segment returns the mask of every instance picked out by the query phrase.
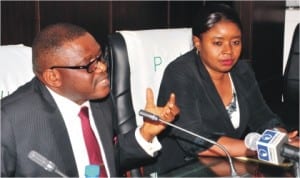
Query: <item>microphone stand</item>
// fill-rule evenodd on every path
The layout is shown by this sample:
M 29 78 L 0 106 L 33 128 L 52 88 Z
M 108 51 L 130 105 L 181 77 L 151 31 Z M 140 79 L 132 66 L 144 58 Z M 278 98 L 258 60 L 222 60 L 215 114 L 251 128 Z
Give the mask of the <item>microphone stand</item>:
M 230 166 L 230 170 L 232 178 L 233 177 L 238 177 L 238 175 L 236 171 L 231 157 L 229 153 L 226 148 L 222 145 L 212 140 L 206 138 L 190 131 L 173 124 L 163 120 L 158 116 L 144 110 L 140 110 L 139 113 L 140 116 L 146 117 L 150 119 L 155 121 L 159 121 L 165 124 L 180 130 L 194 136 L 204 140 L 210 143 L 218 146 L 226 155 L 228 159 Z

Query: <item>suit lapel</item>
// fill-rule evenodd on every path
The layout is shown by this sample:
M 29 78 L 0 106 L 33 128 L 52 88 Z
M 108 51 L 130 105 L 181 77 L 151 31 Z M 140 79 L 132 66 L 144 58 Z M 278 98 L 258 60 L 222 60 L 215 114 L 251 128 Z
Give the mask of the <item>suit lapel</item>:
M 56 160 L 60 160 L 55 162 L 55 163 L 60 170 L 67 175 L 71 177 L 77 177 L 78 175 L 77 168 L 71 145 L 71 143 L 69 139 L 67 130 L 61 114 L 58 109 L 56 104 L 54 100 L 47 89 L 38 81 L 37 89 L 41 90 L 42 96 L 46 102 L 45 103 L 46 105 L 45 110 L 45 114 L 44 118 L 47 119 L 51 132 L 52 133 L 49 133 L 50 138 L 55 145 L 51 145 L 52 150 L 51 148 L 50 152 L 52 152 L 55 158 L 51 158 L 51 159 Z
M 112 127 L 113 129 L 112 113 L 111 109 L 112 109 L 110 104 L 109 103 L 109 98 L 110 100 L 109 96 L 108 98 L 95 102 L 91 102 L 91 107 L 96 126 L 103 146 L 106 158 L 111 176 L 115 176 L 116 174 L 115 159 L 113 141 L 113 136 L 114 138 Z
M 219 95 L 218 94 L 217 90 L 214 85 L 210 77 L 208 72 L 199 58 L 199 56 L 195 53 L 194 58 L 195 56 L 195 61 L 197 68 L 195 75 L 199 83 L 203 86 L 204 92 L 208 94 L 207 96 L 210 101 L 211 104 L 215 107 L 218 112 L 220 112 L 220 119 L 224 121 L 222 123 L 226 130 L 235 130 L 232 125 L 231 122 L 227 122 L 231 120 L 230 119 L 227 112 Z

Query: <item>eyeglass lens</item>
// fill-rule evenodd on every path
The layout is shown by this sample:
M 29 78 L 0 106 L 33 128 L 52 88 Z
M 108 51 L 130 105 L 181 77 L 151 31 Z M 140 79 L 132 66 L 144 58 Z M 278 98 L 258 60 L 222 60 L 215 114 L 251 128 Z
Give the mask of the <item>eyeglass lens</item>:
M 90 73 L 94 72 L 97 68 L 99 62 L 104 63 L 102 64 L 106 64 L 106 62 L 102 55 L 99 56 L 94 60 L 87 66 L 87 71 Z

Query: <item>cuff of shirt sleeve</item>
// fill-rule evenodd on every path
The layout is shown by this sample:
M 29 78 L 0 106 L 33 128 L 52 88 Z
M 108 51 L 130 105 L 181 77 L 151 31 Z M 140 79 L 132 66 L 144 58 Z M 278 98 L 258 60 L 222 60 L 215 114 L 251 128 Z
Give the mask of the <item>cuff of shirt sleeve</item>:
M 137 140 L 137 141 L 139 144 L 144 150 L 144 151 L 152 157 L 154 157 L 156 152 L 159 151 L 162 147 L 159 141 L 158 141 L 157 137 L 153 137 L 155 138 L 151 141 L 153 142 L 147 142 L 142 136 L 140 132 L 140 127 L 138 127 L 135 131 L 135 136 Z

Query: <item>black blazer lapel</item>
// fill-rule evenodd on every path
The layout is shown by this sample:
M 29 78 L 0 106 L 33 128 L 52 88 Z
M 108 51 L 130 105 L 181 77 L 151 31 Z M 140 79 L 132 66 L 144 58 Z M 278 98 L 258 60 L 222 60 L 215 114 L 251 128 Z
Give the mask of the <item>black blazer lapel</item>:
M 91 102 L 91 106 L 94 119 L 95 119 L 95 123 L 103 146 L 106 158 L 110 172 L 111 176 L 115 176 L 117 175 L 115 157 L 116 155 L 113 153 L 115 152 L 114 147 L 113 141 L 114 135 L 114 131 L 112 130 L 113 126 L 112 108 L 110 100 L 110 98 L 108 97 L 100 101 L 95 102 Z
M 78 177 L 77 167 L 76 164 L 71 144 L 66 127 L 61 114 L 57 107 L 57 106 L 54 100 L 49 92 L 43 84 L 42 85 L 39 81 L 35 81 L 37 82 L 37 88 L 35 89 L 41 90 L 42 96 L 42 98 L 46 101 L 45 104 L 45 114 L 44 119 L 47 119 L 48 121 L 51 132 L 51 133 L 48 134 L 52 136 L 49 137 L 52 138 L 55 145 L 51 145 L 50 154 L 50 155 L 54 157 L 48 159 L 55 160 L 56 160 L 55 163 L 60 171 L 61 171 L 68 176 L 73 177 Z
M 194 55 L 196 66 L 197 66 L 197 70 L 194 75 L 198 81 L 199 84 L 203 86 L 202 88 L 204 89 L 204 93 L 209 93 L 208 98 L 212 104 L 220 114 L 220 120 L 223 120 L 222 125 L 228 130 L 234 130 L 233 125 L 229 122 L 225 121 L 230 119 L 220 97 L 218 94 L 217 90 L 214 85 L 211 79 L 207 70 L 200 59 L 199 58 L 195 51 Z

